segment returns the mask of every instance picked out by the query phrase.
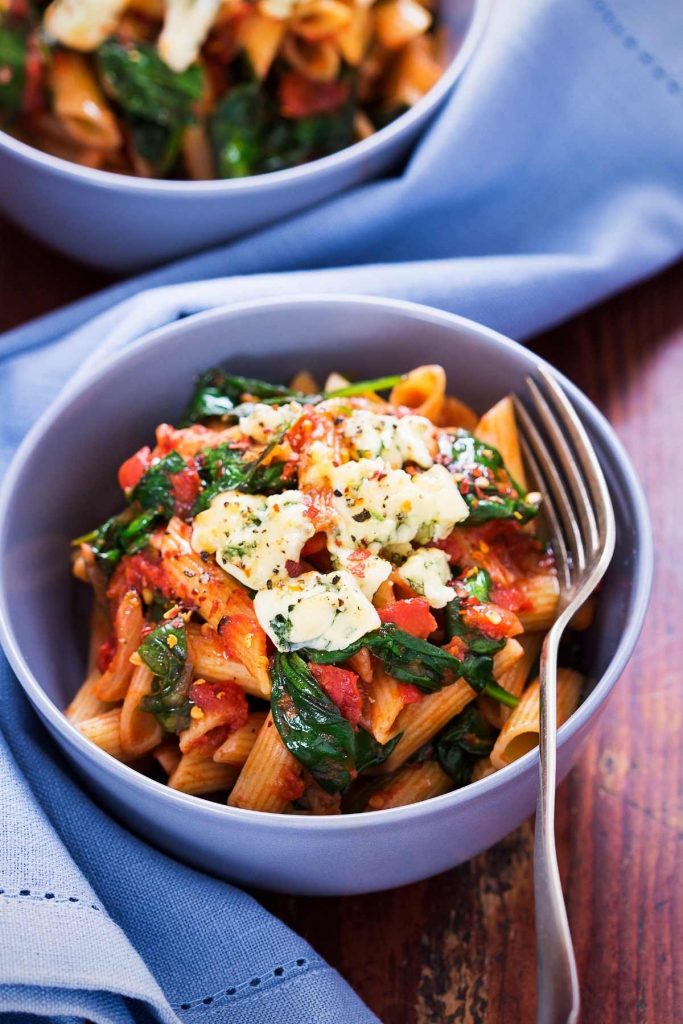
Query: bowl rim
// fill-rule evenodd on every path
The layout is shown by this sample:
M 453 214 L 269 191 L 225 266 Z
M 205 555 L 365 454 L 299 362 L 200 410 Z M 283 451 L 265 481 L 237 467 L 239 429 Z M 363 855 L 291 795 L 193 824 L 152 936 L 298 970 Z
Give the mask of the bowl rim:
M 407 111 L 368 138 L 354 143 L 335 153 L 291 168 L 234 179 L 184 180 L 149 179 L 86 167 L 47 153 L 0 130 L 0 150 L 4 148 L 26 162 L 32 163 L 63 178 L 81 182 L 100 189 L 115 189 L 143 194 L 164 194 L 176 196 L 253 192 L 260 192 L 305 181 L 319 173 L 323 176 L 327 170 L 338 170 L 356 162 L 361 163 L 367 158 L 390 147 L 395 140 L 428 117 L 446 96 L 467 66 L 481 39 L 491 10 L 492 0 L 472 0 L 472 18 L 461 44 L 435 85 Z
M 250 300 L 198 313 L 145 333 L 124 348 L 76 373 L 32 426 L 14 454 L 0 489 L 0 553 L 4 549 L 6 531 L 17 479 L 26 458 L 45 435 L 50 426 L 92 382 L 101 378 L 114 366 L 133 358 L 140 349 L 164 343 L 171 336 L 207 322 L 238 320 L 243 316 L 265 310 L 288 314 L 295 308 L 337 304 L 384 309 L 420 321 L 473 331 L 488 342 L 527 358 L 531 365 L 549 369 L 567 391 L 580 412 L 613 455 L 613 461 L 633 501 L 636 538 L 633 575 L 634 587 L 631 611 L 611 661 L 589 694 L 558 732 L 558 750 L 585 727 L 600 710 L 628 662 L 640 634 L 649 599 L 653 574 L 653 538 L 646 499 L 629 457 L 607 419 L 581 390 L 548 362 L 506 336 L 472 319 L 406 300 L 342 293 L 327 293 Z M 6 655 L 34 709 L 60 734 L 68 748 L 76 747 L 86 761 L 94 761 L 105 774 L 151 798 L 203 813 L 219 820 L 294 830 L 351 831 L 414 821 L 440 811 L 453 811 L 523 776 L 537 763 L 537 748 L 488 777 L 429 800 L 400 807 L 341 816 L 290 816 L 221 805 L 172 789 L 111 757 L 86 739 L 49 698 L 28 665 L 10 627 L 4 572 L 0 572 L 0 639 Z

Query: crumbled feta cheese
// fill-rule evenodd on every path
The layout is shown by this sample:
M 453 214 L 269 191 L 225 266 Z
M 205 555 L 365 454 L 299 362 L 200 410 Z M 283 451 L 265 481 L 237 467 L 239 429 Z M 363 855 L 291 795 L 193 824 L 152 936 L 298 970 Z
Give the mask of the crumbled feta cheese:
M 278 431 L 293 423 L 301 414 L 303 406 L 296 402 L 291 402 L 276 406 L 260 403 L 256 403 L 250 407 L 250 411 L 239 418 L 239 427 L 241 432 L 253 440 L 260 443 L 268 443 Z
M 380 457 L 391 468 L 401 468 L 405 462 L 413 462 L 425 469 L 432 466 L 437 447 L 436 428 L 427 418 L 415 415 L 400 417 L 378 414 L 363 410 L 354 410 L 351 415 L 345 418 L 342 429 L 356 459 Z
M 165 0 L 165 20 L 158 44 L 159 53 L 166 64 L 175 72 L 182 72 L 197 60 L 201 47 L 206 39 L 223 0 Z
M 286 575 L 285 563 L 289 560 L 297 561 L 305 543 L 316 531 L 307 513 L 307 505 L 301 492 L 293 490 L 267 497 L 228 491 L 218 494 L 207 509 L 195 517 L 192 535 L 192 547 L 197 551 L 215 553 L 218 564 L 227 572 L 248 587 L 258 590 L 266 586 L 269 580 Z
M 399 569 L 399 573 L 410 587 L 417 593 L 425 597 L 431 607 L 442 608 L 455 597 L 455 590 L 451 587 L 445 585 L 451 577 L 448 557 L 445 552 L 434 548 L 430 549 L 420 548 L 415 551 Z
M 379 614 L 363 594 L 354 576 L 343 569 L 327 574 L 308 572 L 294 579 L 279 580 L 271 589 L 261 590 L 255 595 L 254 608 L 258 621 L 280 651 L 288 651 L 306 647 L 315 650 L 342 650 L 380 625 Z
M 49 36 L 64 45 L 79 51 L 93 51 L 113 32 L 118 17 L 127 4 L 127 0 L 54 0 L 45 11 L 44 26 Z
M 453 478 L 443 466 L 434 466 L 425 472 L 411 476 L 402 470 L 388 469 L 381 459 L 364 459 L 358 462 L 350 462 L 335 468 L 332 473 L 332 506 L 337 519 L 336 529 L 330 540 L 330 550 L 334 553 L 335 548 L 351 550 L 364 546 L 377 555 L 384 546 L 418 540 L 421 544 L 431 539 L 442 539 L 450 533 L 456 523 L 467 517 L 468 510 Z
M 361 590 L 366 597 L 371 601 L 379 587 L 390 575 L 392 571 L 391 563 L 363 549 L 350 552 L 339 549 L 333 548 L 333 561 L 335 566 L 346 569 L 355 577 Z

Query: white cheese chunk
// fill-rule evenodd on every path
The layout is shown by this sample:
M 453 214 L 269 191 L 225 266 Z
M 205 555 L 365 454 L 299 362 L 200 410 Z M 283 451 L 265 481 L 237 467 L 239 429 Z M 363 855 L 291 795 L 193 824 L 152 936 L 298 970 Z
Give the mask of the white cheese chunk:
M 457 523 L 468 516 L 468 510 L 454 479 L 444 466 L 436 465 L 423 473 L 412 476 L 401 470 L 388 469 L 381 459 L 364 459 L 358 462 L 350 462 L 335 468 L 332 473 L 333 509 L 336 516 L 336 529 L 330 538 L 330 550 L 365 547 L 377 555 L 384 546 L 405 543 L 416 539 L 421 543 L 446 537 Z
M 44 26 L 49 36 L 64 45 L 79 51 L 87 52 L 96 49 L 114 30 L 118 17 L 127 4 L 127 0 L 53 0 L 46 10 L 44 16 Z
M 451 577 L 448 557 L 445 552 L 434 548 L 430 549 L 420 548 L 414 552 L 400 568 L 399 573 L 410 587 L 417 593 L 425 597 L 432 608 L 442 608 L 455 597 L 455 590 L 451 587 L 445 585 Z
M 380 619 L 376 610 L 362 592 L 354 576 L 344 569 L 327 574 L 310 572 L 293 579 L 280 580 L 269 589 L 261 590 L 255 595 L 254 608 L 258 621 L 280 651 L 296 650 L 305 647 L 318 651 L 343 649 L 380 625 Z
M 158 44 L 159 53 L 166 64 L 175 72 L 182 72 L 197 60 L 201 47 L 206 39 L 223 0 L 165 0 L 165 20 Z
M 289 402 L 279 406 L 272 406 L 261 403 L 256 403 L 250 407 L 250 411 L 239 418 L 239 427 L 242 433 L 253 440 L 262 443 L 268 443 L 281 430 L 298 419 L 301 414 L 303 408 L 298 402 Z
M 405 462 L 413 462 L 425 469 L 432 466 L 437 448 L 436 428 L 427 418 L 415 415 L 400 417 L 378 414 L 363 410 L 354 410 L 344 421 L 342 429 L 351 447 L 355 459 L 380 457 L 391 468 L 401 468 Z
M 355 578 L 361 590 L 366 597 L 371 601 L 381 584 L 387 580 L 391 573 L 393 568 L 390 562 L 363 549 L 350 552 L 333 547 L 333 561 L 336 567 L 347 569 Z
M 227 572 L 246 586 L 257 590 L 265 587 L 269 580 L 286 575 L 285 563 L 289 560 L 297 561 L 305 543 L 316 531 L 307 513 L 308 507 L 301 492 L 294 490 L 267 497 L 228 491 L 218 494 L 207 509 L 195 516 L 192 537 L 192 547 L 199 552 L 215 553 L 218 564 Z

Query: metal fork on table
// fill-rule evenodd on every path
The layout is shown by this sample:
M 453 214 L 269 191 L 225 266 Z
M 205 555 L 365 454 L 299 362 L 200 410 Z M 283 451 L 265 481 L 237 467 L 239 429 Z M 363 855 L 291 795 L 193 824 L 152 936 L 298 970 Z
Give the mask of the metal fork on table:
M 558 869 L 554 826 L 556 771 L 557 710 L 556 705 L 557 661 L 560 638 L 571 618 L 596 587 L 611 561 L 615 543 L 615 521 L 610 495 L 596 454 L 584 427 L 561 387 L 548 371 L 539 366 L 536 379 L 527 377 L 533 417 L 519 398 L 515 399 L 523 451 L 542 498 L 559 576 L 560 594 L 558 617 L 543 642 L 540 667 L 540 703 L 539 774 L 534 847 L 534 877 L 537 973 L 537 1024 L 575 1024 L 579 1016 L 580 998 L 576 963 Z

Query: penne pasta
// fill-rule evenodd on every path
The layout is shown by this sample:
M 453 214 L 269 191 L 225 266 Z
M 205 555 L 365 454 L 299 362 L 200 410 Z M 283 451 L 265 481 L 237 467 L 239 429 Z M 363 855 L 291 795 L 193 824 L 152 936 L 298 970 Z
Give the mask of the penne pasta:
M 257 737 L 265 722 L 267 712 L 253 712 L 249 717 L 245 725 L 231 733 L 223 743 L 214 751 L 213 758 L 216 762 L 242 767 L 245 763 L 254 746 Z
M 122 136 L 113 113 L 109 107 L 99 86 L 97 79 L 86 58 L 79 54 L 59 50 L 54 56 L 51 68 L 50 82 L 52 90 L 54 111 L 70 139 L 79 145 L 96 150 L 115 150 L 122 144 Z
M 405 375 L 403 379 L 392 389 L 390 399 L 392 405 L 409 407 L 415 414 L 423 416 L 437 424 L 443 412 L 445 396 L 446 380 L 445 373 L 442 367 L 434 365 L 425 365 L 418 368 Z
M 528 578 L 519 582 L 518 586 L 531 606 L 528 610 L 520 610 L 518 617 L 523 627 L 526 632 L 547 631 L 556 619 L 558 611 L 559 597 L 559 581 L 555 575 L 546 574 Z
M 130 759 L 123 749 L 120 736 L 121 708 L 116 708 L 89 719 L 79 722 L 77 728 L 84 736 L 111 756 L 120 761 L 126 761 Z
M 131 658 L 140 645 L 143 620 L 142 608 L 139 596 L 132 590 L 124 594 L 116 613 L 115 624 L 116 647 L 112 661 L 102 675 L 93 685 L 93 693 L 103 701 L 111 701 L 122 700 L 126 694 L 133 670 Z
M 494 674 L 501 686 L 516 697 L 520 696 L 539 655 L 543 636 L 539 633 L 523 634 L 516 640 L 509 640 L 508 644 L 514 643 L 519 651 L 519 655 L 510 665 L 506 665 Z M 510 716 L 512 709 L 485 696 L 479 696 L 478 704 L 487 720 L 495 728 L 500 729 Z M 501 651 L 497 658 L 505 652 Z
M 262 811 L 283 812 L 291 802 L 303 793 L 302 767 L 283 744 L 270 712 L 266 718 L 228 800 L 230 806 Z
M 182 755 L 175 769 L 168 780 L 168 786 L 173 789 L 193 795 L 200 795 L 229 790 L 233 785 L 237 776 L 237 769 L 230 765 L 217 763 L 212 760 L 211 756 L 202 751 L 194 751 L 187 754 Z
M 375 790 L 368 799 L 367 810 L 381 810 L 419 802 L 446 793 L 454 787 L 449 777 L 435 761 L 426 761 L 421 763 L 407 766 Z
M 513 479 L 523 487 L 527 487 L 526 476 L 521 451 L 513 401 L 508 395 L 497 403 L 483 415 L 474 429 L 474 433 L 477 438 L 490 444 L 500 453 L 507 468 Z
M 257 697 L 268 698 L 270 694 L 270 680 L 267 672 L 259 673 L 258 678 L 253 678 L 242 663 L 231 659 L 216 632 L 207 625 L 190 624 L 187 629 L 189 656 L 197 675 L 209 680 L 219 682 L 235 682 L 247 692 Z
M 135 759 L 151 751 L 163 741 L 163 729 L 155 717 L 141 708 L 141 701 L 152 692 L 153 675 L 144 664 L 134 670 L 121 710 L 120 727 L 120 739 L 122 749 L 128 758 Z
M 286 29 L 285 21 L 269 17 L 254 8 L 240 20 L 236 32 L 236 42 L 243 50 L 257 78 L 264 79 L 268 73 L 275 59 L 283 41 Z
M 475 691 L 461 679 L 437 692 L 425 696 L 421 702 L 405 707 L 396 721 L 396 732 L 401 734 L 401 738 L 388 759 L 382 763 L 376 771 L 381 774 L 389 773 L 398 769 L 421 747 L 446 725 L 451 719 L 465 708 L 476 696 Z
M 524 692 L 520 701 L 502 728 L 491 753 L 491 764 L 496 769 L 501 768 L 522 756 L 537 746 L 540 727 L 540 685 L 537 678 Z M 557 674 L 557 720 L 558 728 L 569 718 L 578 705 L 584 678 L 577 672 L 559 667 Z
M 370 730 L 377 741 L 385 744 L 397 731 L 397 719 L 405 703 L 401 684 L 384 670 L 380 664 L 376 664 L 374 668 L 372 682 L 369 687 L 369 700 L 370 704 L 369 725 Z

